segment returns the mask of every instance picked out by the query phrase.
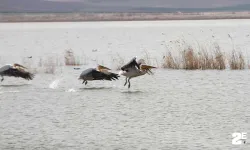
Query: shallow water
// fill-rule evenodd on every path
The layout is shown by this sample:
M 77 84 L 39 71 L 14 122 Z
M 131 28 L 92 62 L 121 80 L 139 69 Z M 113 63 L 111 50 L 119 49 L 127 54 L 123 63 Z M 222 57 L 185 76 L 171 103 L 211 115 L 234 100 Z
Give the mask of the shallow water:
M 113 66 L 111 56 L 120 53 L 126 61 L 135 55 L 142 57 L 143 48 L 149 52 L 150 56 L 160 61 L 162 54 L 166 51 L 166 47 L 162 43 L 170 40 L 177 39 L 182 36 L 198 38 L 199 43 L 206 44 L 217 41 L 225 51 L 233 47 L 231 41 L 227 36 L 229 32 L 234 38 L 234 46 L 239 47 L 247 56 L 250 42 L 246 35 L 250 34 L 249 20 L 223 20 L 219 21 L 181 21 L 159 22 L 128 22 L 74 23 L 24 23 L 0 24 L 0 34 L 1 42 L 0 47 L 1 63 L 21 62 L 23 57 L 33 56 L 32 61 L 37 63 L 40 57 L 45 57 L 52 54 L 62 56 L 65 49 L 72 48 L 78 55 L 85 54 L 87 60 L 80 70 L 74 70 L 74 67 L 62 67 L 54 74 L 37 73 L 33 81 L 25 81 L 21 79 L 7 78 L 0 85 L 0 149 L 203 149 L 250 149 L 250 144 L 232 145 L 232 132 L 250 132 L 250 105 L 249 101 L 250 93 L 250 70 L 236 71 L 227 70 L 221 71 L 189 71 L 156 69 L 153 76 L 146 75 L 131 80 L 131 90 L 123 86 L 126 78 L 122 77 L 117 81 L 96 81 L 90 82 L 85 86 L 77 79 L 82 70 L 101 62 L 108 66 Z M 185 38 L 191 42 L 195 39 Z M 97 49 L 97 52 L 92 52 L 92 49 Z M 215 35 L 216 39 L 210 36 Z

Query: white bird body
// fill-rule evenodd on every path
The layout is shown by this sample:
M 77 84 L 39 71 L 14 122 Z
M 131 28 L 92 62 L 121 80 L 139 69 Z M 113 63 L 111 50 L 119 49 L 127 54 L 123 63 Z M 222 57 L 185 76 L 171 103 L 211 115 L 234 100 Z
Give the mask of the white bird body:
M 132 78 L 144 75 L 147 73 L 144 71 L 142 71 L 134 67 L 132 68 L 128 68 L 127 71 L 120 71 L 119 74 L 129 78 Z
M 152 66 L 146 65 L 145 60 L 141 59 L 137 62 L 136 63 L 136 58 L 133 58 L 130 62 L 121 67 L 121 72 L 120 70 L 119 74 L 124 76 L 126 77 L 126 81 L 124 85 L 124 87 L 127 83 L 127 82 L 129 83 L 128 88 L 130 88 L 130 79 L 132 79 L 132 78 L 144 75 L 147 73 L 149 74 L 153 74 L 150 69 L 155 68 L 157 68 Z

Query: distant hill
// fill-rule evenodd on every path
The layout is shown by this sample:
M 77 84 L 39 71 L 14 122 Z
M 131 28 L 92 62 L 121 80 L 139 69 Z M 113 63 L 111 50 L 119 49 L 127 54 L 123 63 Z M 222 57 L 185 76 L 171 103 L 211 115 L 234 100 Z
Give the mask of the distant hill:
M 227 0 L 187 0 L 183 1 L 177 0 L 104 0 L 44 0 L 0 0 L 0 12 L 5 13 L 17 13 L 22 12 L 20 13 L 31 12 L 36 13 L 69 12 L 129 12 L 156 12 L 154 13 L 163 12 L 175 12 L 179 11 L 184 12 L 193 12 L 226 11 L 250 11 L 250 0 L 239 0 L 235 1 Z

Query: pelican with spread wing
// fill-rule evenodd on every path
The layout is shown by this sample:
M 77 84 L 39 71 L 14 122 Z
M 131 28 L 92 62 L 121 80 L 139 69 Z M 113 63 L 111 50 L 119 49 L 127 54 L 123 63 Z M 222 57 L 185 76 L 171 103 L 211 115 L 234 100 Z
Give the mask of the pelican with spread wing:
M 1 82 L 4 80 L 4 76 L 15 77 L 20 77 L 27 80 L 32 80 L 34 78 L 34 74 L 31 73 L 27 71 L 27 68 L 19 64 L 16 63 L 12 65 L 10 64 L 4 65 L 4 66 L 0 68 L 0 76 L 2 77 Z
M 146 64 L 144 60 L 142 59 L 141 59 L 137 61 L 136 62 L 136 57 L 133 58 L 133 59 L 123 66 L 121 68 L 121 72 L 120 70 L 119 74 L 125 76 L 126 78 L 126 80 L 124 86 L 128 83 L 127 82 L 129 83 L 128 86 L 129 89 L 131 85 L 130 83 L 130 79 L 134 78 L 135 77 L 141 76 L 146 74 L 146 73 L 150 75 L 154 73 L 150 70 L 157 67 L 155 67 L 147 65 Z
M 82 80 L 83 80 L 82 84 L 85 83 L 85 85 L 89 82 L 87 81 L 100 80 L 107 80 L 111 81 L 114 80 L 118 80 L 119 76 L 119 75 L 108 71 L 112 69 L 110 69 L 104 66 L 100 65 L 99 65 L 95 68 L 90 68 L 85 70 L 81 73 L 79 78 L 77 79 Z

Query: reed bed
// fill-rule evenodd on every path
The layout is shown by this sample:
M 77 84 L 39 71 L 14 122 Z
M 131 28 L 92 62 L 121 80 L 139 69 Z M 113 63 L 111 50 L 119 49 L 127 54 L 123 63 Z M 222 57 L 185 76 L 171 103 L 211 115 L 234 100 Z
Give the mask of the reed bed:
M 76 66 L 83 65 L 81 63 L 81 59 L 78 57 L 76 57 L 72 49 L 67 50 L 65 51 L 64 60 L 66 66 Z
M 41 56 L 38 60 L 33 60 L 33 58 L 28 58 L 26 57 L 22 58 L 22 62 L 21 64 L 28 68 L 32 73 L 39 73 L 54 74 L 62 67 L 62 63 L 59 58 L 58 56 L 50 55 L 47 56 L 42 58 Z M 37 63 L 33 61 L 38 61 Z
M 242 52 L 233 50 L 231 54 L 227 58 L 225 54 L 226 53 L 223 53 L 218 45 L 216 45 L 213 50 L 209 50 L 209 53 L 207 50 L 199 48 L 198 50 L 195 50 L 191 47 L 181 50 L 177 50 L 178 55 L 174 55 L 171 51 L 168 51 L 163 57 L 163 62 L 162 66 L 163 68 L 174 69 L 197 70 L 197 69 L 201 70 L 205 70 L 209 69 L 216 70 L 223 70 L 227 68 L 228 65 L 230 70 L 240 70 L 245 69 L 247 65 L 246 65 L 244 56 L 243 56 Z M 247 68 L 250 68 L 249 64 Z
M 189 45 L 183 41 L 179 40 L 174 44 L 178 43 L 177 47 L 172 47 L 174 48 L 168 50 L 166 54 L 163 57 L 162 68 L 173 69 L 196 70 L 221 70 L 228 69 L 235 70 L 250 69 L 250 62 L 245 60 L 245 58 L 242 52 L 234 50 L 227 56 L 221 49 L 218 44 L 214 43 L 213 47 L 207 47 L 203 48 L 200 44 L 195 48 Z M 60 68 L 62 72 L 62 66 L 75 66 L 82 65 L 81 60 L 85 60 L 84 64 L 88 64 L 86 55 L 85 58 L 81 57 L 76 57 L 73 51 L 70 49 L 66 50 L 64 54 L 60 56 L 58 55 L 53 55 L 49 54 L 39 59 L 36 58 L 37 63 L 33 62 L 33 58 L 26 57 L 22 59 L 22 64 L 28 68 L 35 73 L 45 73 L 52 74 L 56 73 Z M 116 56 L 112 56 L 112 68 L 116 70 L 120 70 L 121 66 L 127 63 L 124 58 L 117 54 Z M 153 59 L 148 52 L 149 51 L 144 50 L 144 55 L 139 58 L 143 58 L 147 64 L 159 67 L 157 59 Z M 100 63 L 104 65 L 104 62 Z
M 246 66 L 245 60 L 243 56 L 242 52 L 237 52 L 234 50 L 233 50 L 230 59 L 229 57 L 229 61 L 230 69 L 233 70 L 241 70 L 245 69 L 245 65 Z
M 214 51 L 211 53 L 205 50 L 197 51 L 196 52 L 193 48 L 189 47 L 188 49 L 184 49 L 183 51 L 179 51 L 179 56 L 174 56 L 170 50 L 163 58 L 164 60 L 162 67 L 163 65 L 163 68 L 174 69 L 197 70 L 196 69 L 204 70 L 211 69 L 223 70 L 226 69 L 226 62 L 225 57 L 219 48 Z

